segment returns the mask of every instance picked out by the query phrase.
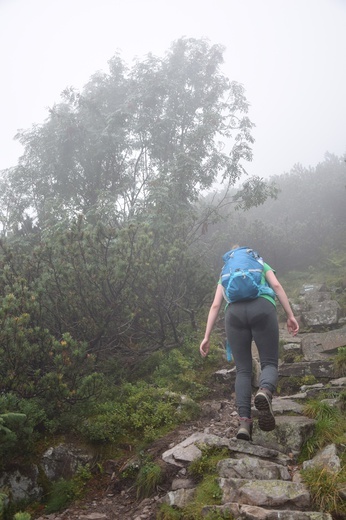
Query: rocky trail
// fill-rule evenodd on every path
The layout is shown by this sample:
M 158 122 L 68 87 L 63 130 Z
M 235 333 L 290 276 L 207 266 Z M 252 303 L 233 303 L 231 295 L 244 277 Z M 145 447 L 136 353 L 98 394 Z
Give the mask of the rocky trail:
M 301 414 L 303 401 L 319 392 L 326 392 L 327 388 L 323 383 L 317 383 L 294 395 L 274 398 L 273 405 L 277 425 L 274 432 L 261 432 L 254 423 L 253 442 L 235 440 L 237 421 L 233 396 L 229 399 L 219 399 L 203 402 L 203 417 L 198 421 L 181 427 L 152 445 L 148 451 L 161 463 L 166 478 L 153 497 L 138 501 L 135 488 L 120 486 L 112 470 L 112 461 L 108 461 L 109 470 L 98 489 L 62 513 L 40 516 L 38 520 L 155 520 L 159 506 L 163 501 L 182 509 L 194 497 L 195 483 L 189 476 L 187 469 L 190 462 L 201 455 L 200 445 L 227 447 L 230 456 L 219 463 L 218 469 L 223 505 L 206 507 L 205 514 L 211 509 L 230 512 L 235 519 L 292 520 L 333 520 L 329 514 L 314 511 L 308 490 L 301 481 L 297 459 L 303 443 L 313 433 L 314 421 Z M 316 459 L 308 462 L 312 465 L 320 463 L 332 470 L 340 469 L 339 447 L 330 444 Z M 346 378 L 329 379 L 328 387 L 333 396 L 342 389 L 346 390 Z M 225 377 L 224 373 L 217 376 Z
M 69 519 L 92 520 L 154 520 L 161 502 L 165 502 L 180 508 L 184 507 L 194 496 L 195 484 L 188 474 L 187 468 L 190 462 L 201 455 L 200 445 L 228 447 L 230 456 L 219 464 L 219 482 L 222 492 L 222 506 L 218 506 L 219 510 L 231 512 L 234 518 L 248 519 L 289 520 L 332 520 L 330 515 L 311 511 L 311 498 L 307 489 L 301 482 L 297 457 L 304 442 L 313 433 L 314 421 L 301 415 L 303 401 L 319 392 L 326 392 L 326 387 L 320 382 L 294 395 L 274 398 L 273 405 L 277 425 L 274 432 L 266 433 L 259 431 L 255 422 L 252 442 L 240 441 L 233 438 L 238 427 L 233 397 L 229 400 L 220 399 L 203 402 L 203 416 L 199 421 L 185 425 L 152 445 L 149 451 L 162 466 L 166 478 L 153 497 L 138 501 L 134 488 L 120 485 L 112 471 L 112 461 L 108 461 L 108 473 L 96 490 L 91 491 L 87 498 L 59 514 L 41 516 L 39 520 L 65 520 Z M 332 471 L 340 469 L 339 447 L 330 445 L 312 464 L 321 462 Z M 346 377 L 329 381 L 331 395 L 346 389 Z
M 309 492 L 300 475 L 301 468 L 321 466 L 332 472 L 341 469 L 340 455 L 346 446 L 330 444 L 309 461 L 304 462 L 302 466 L 297 463 L 303 444 L 314 434 L 315 421 L 303 415 L 303 406 L 306 400 L 322 396 L 332 406 L 340 406 L 339 396 L 346 391 L 346 377 L 335 378 L 333 366 L 333 357 L 338 347 L 346 345 L 346 326 L 339 322 L 337 329 L 327 332 L 302 334 L 292 340 L 282 329 L 281 338 L 286 359 L 279 367 L 279 381 L 280 395 L 273 398 L 273 408 L 276 419 L 276 429 L 271 432 L 263 432 L 257 427 L 256 411 L 253 407 L 254 427 L 252 442 L 235 440 L 238 424 L 235 410 L 234 393 L 235 368 L 231 363 L 215 374 L 210 399 L 201 404 L 202 414 L 197 421 L 182 425 L 173 432 L 152 444 L 147 451 L 162 468 L 164 479 L 152 497 L 140 501 L 136 495 L 136 490 L 131 483 L 120 482 L 117 476 L 119 472 L 119 462 L 109 460 L 105 463 L 103 476 L 88 486 L 85 499 L 76 502 L 65 511 L 55 514 L 36 516 L 37 520 L 155 520 L 160 506 L 163 502 L 181 510 L 194 499 L 196 484 L 188 472 L 189 464 L 201 456 L 201 446 L 216 446 L 226 448 L 229 456 L 218 463 L 218 481 L 221 491 L 221 506 L 206 506 L 203 511 L 206 516 L 211 510 L 231 514 L 234 519 L 253 520 L 333 520 L 330 514 L 316 511 Z M 315 322 L 320 311 L 320 320 L 339 320 L 338 316 L 330 318 L 330 310 L 327 304 L 319 304 L 328 300 L 321 288 L 314 288 L 316 305 L 314 317 L 309 305 L 309 315 Z M 254 394 L 258 383 L 258 367 L 257 352 L 254 345 Z M 305 379 L 314 378 L 314 383 L 294 387 L 291 382 Z M 340 496 L 346 501 L 346 489 L 340 489 Z

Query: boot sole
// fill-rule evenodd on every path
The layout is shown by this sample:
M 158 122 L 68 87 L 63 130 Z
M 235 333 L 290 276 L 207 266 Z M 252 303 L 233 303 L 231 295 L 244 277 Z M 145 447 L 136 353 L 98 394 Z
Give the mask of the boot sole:
M 259 428 L 263 431 L 271 431 L 275 429 L 275 418 L 273 413 L 271 404 L 267 397 L 263 394 L 259 394 L 255 396 L 254 404 L 259 413 L 258 422 Z
M 241 430 L 243 429 L 239 430 L 236 436 L 237 439 L 242 440 L 249 441 L 251 440 L 251 436 L 249 434 L 245 429 L 243 430 Z

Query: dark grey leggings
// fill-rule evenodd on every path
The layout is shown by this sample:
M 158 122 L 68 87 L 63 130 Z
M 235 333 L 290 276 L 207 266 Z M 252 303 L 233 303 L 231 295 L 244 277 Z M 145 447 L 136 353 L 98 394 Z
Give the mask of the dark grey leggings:
M 276 388 L 278 373 L 278 357 L 279 335 L 277 315 L 275 306 L 263 297 L 259 297 L 255 300 L 233 303 L 228 306 L 225 313 L 225 325 L 227 338 L 230 344 L 234 361 L 236 366 L 236 378 L 235 385 L 236 401 L 239 417 L 251 417 L 251 406 L 252 388 L 251 384 L 252 374 L 252 359 L 251 348 L 252 338 L 255 342 L 258 350 L 261 365 L 260 386 L 267 388 L 273 393 Z

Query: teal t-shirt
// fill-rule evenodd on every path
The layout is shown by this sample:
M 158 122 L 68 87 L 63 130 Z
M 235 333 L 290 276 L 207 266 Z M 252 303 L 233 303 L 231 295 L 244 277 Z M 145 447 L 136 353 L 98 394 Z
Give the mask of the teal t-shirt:
M 265 276 L 268 271 L 273 271 L 275 274 L 275 270 L 270 267 L 269 265 L 264 262 L 263 265 L 264 269 L 263 270 L 261 282 L 262 285 L 266 285 L 269 286 L 269 285 L 266 280 Z M 274 298 L 268 295 L 264 295 L 266 294 L 258 296 L 264 298 L 271 302 L 274 306 L 276 306 L 275 297 Z

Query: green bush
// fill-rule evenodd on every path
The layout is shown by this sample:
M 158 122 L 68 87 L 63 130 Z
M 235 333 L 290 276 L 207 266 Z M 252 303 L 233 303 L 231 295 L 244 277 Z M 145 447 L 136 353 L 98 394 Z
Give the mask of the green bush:
M 29 513 L 25 512 L 18 512 L 14 515 L 14 519 L 12 520 L 31 520 L 31 515 Z
M 24 401 L 34 400 L 42 409 L 41 420 L 44 413 L 48 419 L 56 419 L 80 403 L 90 399 L 99 393 L 103 377 L 95 372 L 95 357 L 89 354 L 87 343 L 73 339 L 69 333 L 63 333 L 58 340 L 47 330 L 40 325 L 40 308 L 38 295 L 27 287 L 25 280 L 19 278 L 11 281 L 11 285 L 3 288 L 4 293 L 0 298 L 0 375 L 2 390 L 5 395 L 10 394 Z
M 72 480 L 61 479 L 53 483 L 45 509 L 47 514 L 49 514 L 60 511 L 65 508 L 74 500 L 83 494 L 85 483 L 91 478 L 91 474 L 89 466 L 79 466 Z
M 3 463 L 9 458 L 13 458 L 13 453 L 15 452 L 19 454 L 25 452 L 28 448 L 30 441 L 30 437 L 33 429 L 28 424 L 26 414 L 9 412 L 0 415 L 0 454 Z
M 77 495 L 78 487 L 76 483 L 72 480 L 66 481 L 68 480 L 61 479 L 53 484 L 52 490 L 49 495 L 45 510 L 46 513 L 49 514 L 54 513 L 60 511 L 65 508 L 75 499 Z
M 116 442 L 123 438 L 148 442 L 157 438 L 180 422 L 197 415 L 199 408 L 188 401 L 184 404 L 180 395 L 154 386 L 141 381 L 135 384 L 129 383 L 122 384 L 116 401 L 108 401 L 94 407 L 94 412 L 79 427 L 79 431 L 91 441 L 103 443 L 108 442 Z
M 0 493 L 0 520 L 3 520 L 3 516 L 5 508 L 5 502 L 8 498 L 9 497 L 5 494 L 1 492 Z
M 200 355 L 196 341 L 192 341 L 186 340 L 180 349 L 173 349 L 167 353 L 165 352 L 160 353 L 160 357 L 156 356 L 156 365 L 153 369 L 151 379 L 154 384 L 162 388 L 167 388 L 175 392 L 188 395 L 192 400 L 198 400 L 207 396 L 209 391 L 206 382 L 208 374 L 205 373 L 206 364 Z M 214 347 L 207 361 L 207 365 L 213 368 L 219 363 L 221 356 Z

